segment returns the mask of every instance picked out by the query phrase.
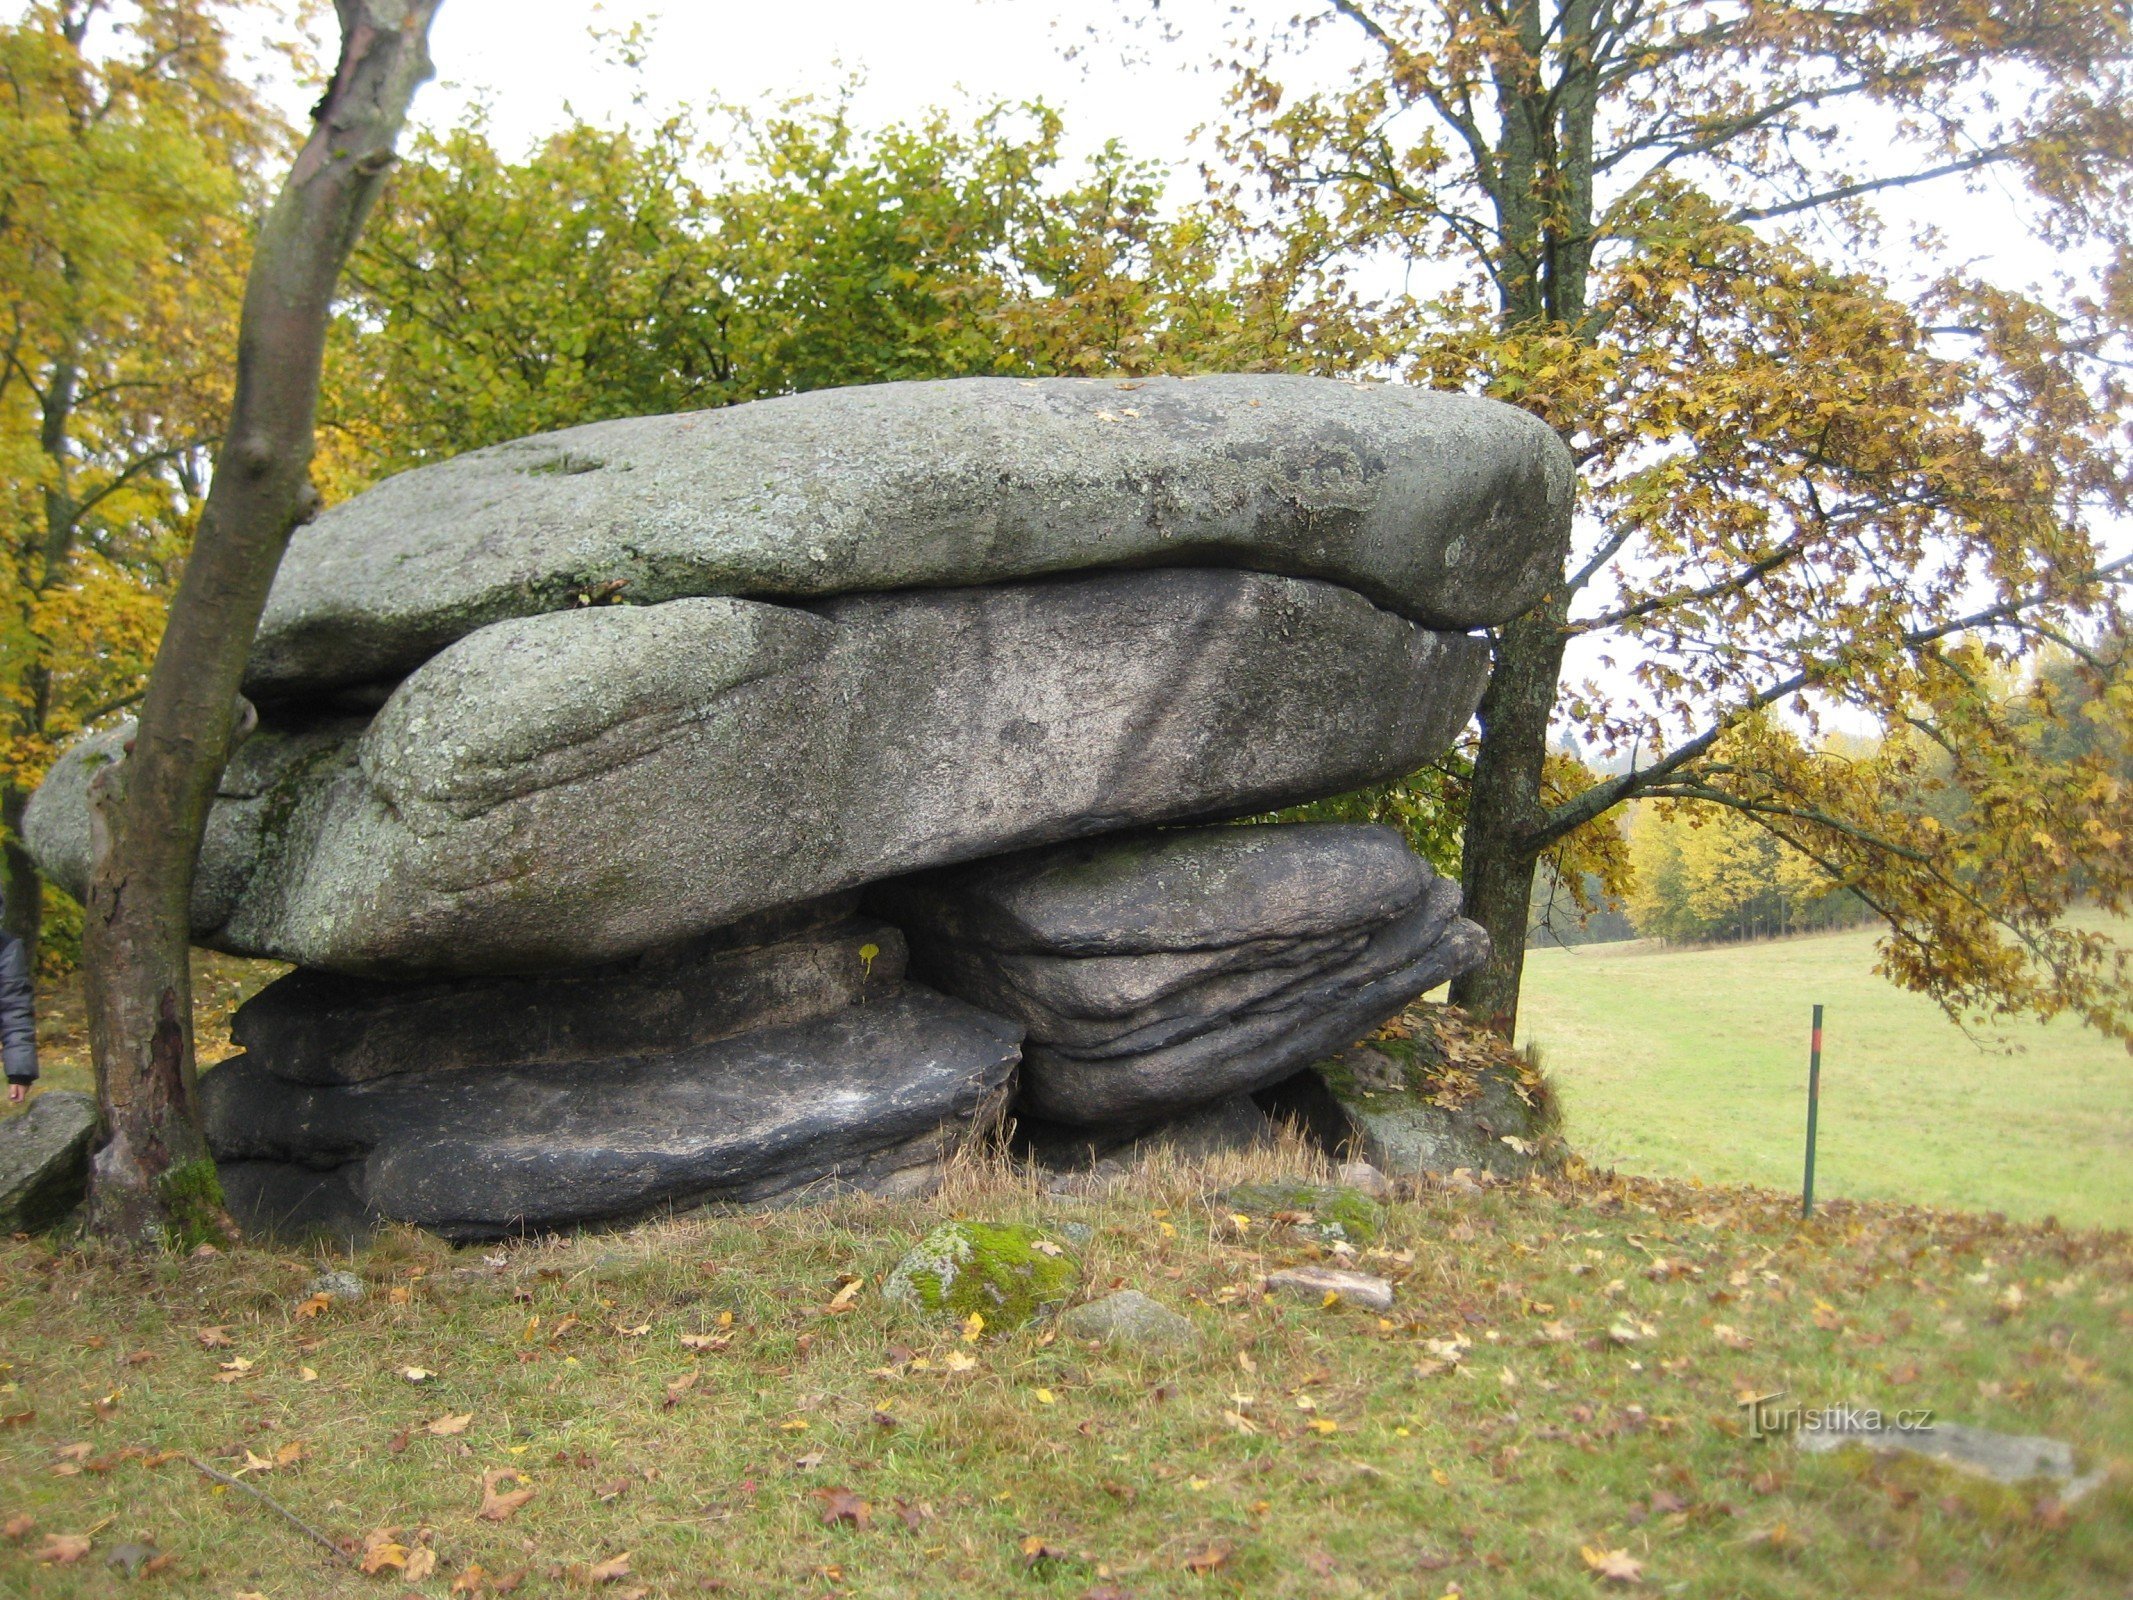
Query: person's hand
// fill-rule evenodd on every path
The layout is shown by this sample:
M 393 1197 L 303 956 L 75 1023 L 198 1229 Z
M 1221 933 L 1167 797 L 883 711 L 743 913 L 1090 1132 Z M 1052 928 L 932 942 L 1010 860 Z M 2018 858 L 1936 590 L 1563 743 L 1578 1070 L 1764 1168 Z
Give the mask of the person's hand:
M 27 1085 L 23 1083 L 10 1081 L 8 1088 L 8 1099 L 10 1103 L 21 1103 L 27 1096 Z

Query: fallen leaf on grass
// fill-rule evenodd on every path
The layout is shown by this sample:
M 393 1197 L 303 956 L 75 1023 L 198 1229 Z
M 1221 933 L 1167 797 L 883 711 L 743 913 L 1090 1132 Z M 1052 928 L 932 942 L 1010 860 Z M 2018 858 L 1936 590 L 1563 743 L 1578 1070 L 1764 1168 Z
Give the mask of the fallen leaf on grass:
M 679 1341 L 684 1349 L 700 1352 L 718 1352 L 726 1350 L 732 1342 L 731 1333 L 713 1334 L 683 1334 L 679 1335 Z
M 27 1536 L 35 1527 L 34 1518 L 26 1514 L 18 1514 L 8 1519 L 4 1524 L 0 1524 L 0 1538 L 4 1538 L 11 1542 L 18 1542 Z
M 26 1427 L 34 1420 L 35 1414 L 34 1408 L 0 1415 L 0 1428 L 13 1428 Z
M 492 1469 L 482 1474 L 483 1501 L 476 1514 L 481 1519 L 500 1523 L 507 1520 L 534 1495 L 534 1489 L 525 1475 L 510 1469 Z M 498 1486 L 506 1482 L 515 1482 L 525 1487 L 500 1492 Z
M 1187 1571 L 1203 1576 L 1215 1572 L 1228 1564 L 1231 1555 L 1228 1546 L 1212 1545 L 1201 1551 L 1186 1558 L 1183 1564 Z
M 225 1325 L 200 1328 L 196 1334 L 197 1341 L 203 1348 L 212 1349 L 228 1347 L 232 1342 L 226 1331 Z
M 1067 1559 L 1067 1552 L 1046 1542 L 1041 1536 L 1029 1535 L 1021 1541 L 1020 1548 L 1026 1568 L 1034 1568 L 1044 1561 Z
M 629 1575 L 632 1552 L 625 1551 L 610 1559 L 590 1565 L 586 1570 L 586 1576 L 589 1583 L 594 1585 L 617 1581 Z
M 278 1448 L 271 1457 L 262 1457 L 248 1448 L 245 1449 L 243 1466 L 237 1470 L 240 1474 L 245 1472 L 262 1473 L 291 1465 L 303 1459 L 307 1453 L 305 1441 L 290 1441 Z
M 979 1364 L 974 1357 L 961 1350 L 951 1350 L 943 1357 L 943 1366 L 948 1370 L 954 1372 L 965 1372 L 973 1369 Z
M 1825 1301 L 1815 1300 L 1811 1315 L 1811 1319 L 1816 1327 L 1827 1332 L 1836 1332 L 1843 1328 L 1843 1319 L 1834 1306 Z
M 402 1573 L 403 1580 L 412 1583 L 419 1582 L 429 1577 L 436 1567 L 437 1559 L 435 1551 L 427 1547 L 418 1547 L 409 1551 Z
M 1592 1546 L 1581 1547 L 1580 1554 L 1585 1566 L 1596 1575 L 1607 1581 L 1624 1584 L 1635 1584 L 1642 1580 L 1644 1564 L 1629 1555 L 1625 1549 L 1608 1550 Z
M 432 1420 L 425 1425 L 425 1431 L 431 1435 L 443 1437 L 456 1436 L 465 1433 L 473 1420 L 473 1413 L 456 1415 L 447 1415 Z
M 294 1314 L 297 1319 L 309 1319 L 318 1317 L 331 1306 L 332 1297 L 324 1293 L 315 1293 L 294 1307 Z
M 486 1570 L 477 1562 L 470 1562 L 454 1579 L 449 1588 L 449 1593 L 455 1595 L 479 1595 L 485 1586 L 488 1578 Z
M 407 1565 L 409 1548 L 398 1541 L 399 1528 L 395 1527 L 375 1529 L 364 1536 L 363 1549 L 358 1561 L 359 1570 L 368 1575 L 375 1575 L 388 1569 L 402 1569 Z
M 1737 1351 L 1748 1351 L 1755 1347 L 1755 1339 L 1724 1323 L 1717 1323 L 1711 1329 L 1713 1339 L 1728 1348 Z
M 661 1408 L 668 1409 L 677 1407 L 682 1397 L 697 1383 L 697 1374 L 689 1373 L 676 1378 L 664 1386 L 665 1393 Z
M 871 1505 L 843 1486 L 817 1488 L 810 1493 L 822 1503 L 820 1517 L 824 1526 L 848 1525 L 862 1532 L 871 1526 Z
M 828 1303 L 826 1309 L 833 1313 L 839 1313 L 849 1310 L 867 1281 L 862 1277 L 853 1277 L 844 1283 Z
M 437 1375 L 434 1370 L 416 1366 L 410 1366 L 400 1369 L 399 1376 L 409 1382 L 419 1384 L 429 1381 Z

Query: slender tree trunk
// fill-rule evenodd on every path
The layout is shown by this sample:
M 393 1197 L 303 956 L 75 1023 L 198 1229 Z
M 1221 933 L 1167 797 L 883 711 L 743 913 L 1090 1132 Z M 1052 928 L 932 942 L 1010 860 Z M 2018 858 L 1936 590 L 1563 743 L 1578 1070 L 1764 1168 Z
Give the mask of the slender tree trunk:
M 340 58 L 308 139 L 263 225 L 246 289 L 229 428 L 126 758 L 98 773 L 90 794 L 93 865 L 85 936 L 89 1024 L 107 1138 L 92 1165 L 91 1222 L 106 1235 L 143 1244 L 190 1240 L 228 1230 L 214 1171 L 195 1112 L 189 948 L 194 867 L 214 792 L 246 715 L 239 689 L 249 648 L 287 538 L 316 501 L 308 480 L 323 353 L 338 275 L 386 173 L 412 94 L 429 73 L 427 34 L 439 0 L 336 0 L 343 35 Z
M 1479 710 L 1482 736 L 1469 793 L 1462 862 L 1465 915 L 1486 930 L 1492 944 L 1488 962 L 1454 982 L 1450 998 L 1509 1039 L 1515 1026 L 1538 852 L 1531 833 L 1543 816 L 1540 783 L 1565 647 L 1566 601 L 1553 593 L 1497 633 L 1493 674 Z

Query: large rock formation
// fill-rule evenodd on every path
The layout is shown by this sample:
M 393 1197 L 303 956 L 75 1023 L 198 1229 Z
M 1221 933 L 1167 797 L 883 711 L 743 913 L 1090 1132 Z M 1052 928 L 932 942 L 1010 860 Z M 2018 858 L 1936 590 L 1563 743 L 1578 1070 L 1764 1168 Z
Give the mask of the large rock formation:
M 263 1223 L 399 1217 L 466 1237 L 839 1185 L 906 1187 L 1013 1095 L 1020 1116 L 1106 1139 L 1253 1091 L 1340 1047 L 1481 952 L 1455 894 L 1383 828 L 1199 828 L 1412 772 L 1455 738 L 1484 688 L 1487 647 L 1463 631 L 1521 611 L 1557 569 L 1568 529 L 1569 460 L 1550 431 L 1492 402 L 1319 380 L 1245 377 L 1136 382 L 980 380 L 834 391 L 697 416 L 613 422 L 498 447 L 393 479 L 299 531 L 273 593 L 248 682 L 263 721 L 232 762 L 210 819 L 192 916 L 202 943 L 299 964 L 236 1019 L 243 1056 L 203 1076 L 212 1140 L 235 1204 Z M 88 873 L 88 782 L 126 748 L 123 728 L 69 751 L 30 805 L 24 835 L 45 869 L 78 892 Z M 904 929 L 914 938 L 926 990 L 904 982 Z

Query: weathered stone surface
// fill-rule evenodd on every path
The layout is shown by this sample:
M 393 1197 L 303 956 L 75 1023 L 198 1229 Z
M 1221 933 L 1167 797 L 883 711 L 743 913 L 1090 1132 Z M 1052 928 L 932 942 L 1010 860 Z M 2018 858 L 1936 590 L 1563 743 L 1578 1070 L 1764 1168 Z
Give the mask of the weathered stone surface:
M 90 1147 L 99 1124 L 95 1100 L 85 1093 L 54 1090 L 36 1095 L 21 1112 L 0 1122 L 0 1234 L 38 1228 L 58 1219 L 82 1198 L 86 1182 Z
M 1384 1278 L 1355 1271 L 1312 1265 L 1278 1271 L 1269 1275 L 1266 1281 L 1269 1291 L 1322 1302 L 1327 1295 L 1335 1296 L 1341 1302 L 1380 1312 L 1391 1309 L 1394 1297 L 1392 1284 Z
M 1063 967 L 1062 1004 L 1119 1015 L 1205 975 L 1209 967 L 1147 968 L 1136 959 L 1158 952 L 1197 956 L 1243 951 L 1231 964 L 1258 960 L 1293 941 L 1351 934 L 1412 908 L 1428 891 L 1435 875 L 1393 829 L 1370 824 L 1307 823 L 1162 832 L 1094 841 L 926 875 L 877 890 L 877 903 L 929 936 L 1049 957 L 1136 957 L 1134 967 Z
M 612 965 L 526 978 L 473 978 L 426 984 L 401 983 L 301 970 L 269 985 L 236 1010 L 231 1035 L 254 1066 L 290 1081 L 342 1085 L 405 1073 L 609 1060 L 666 1053 L 764 1028 L 788 1026 L 826 1016 L 890 992 L 904 976 L 904 942 L 898 930 L 872 920 L 846 919 L 808 928 L 809 913 L 849 911 L 850 896 L 763 917 Z
M 1073 1338 L 1141 1348 L 1173 1348 L 1194 1344 L 1197 1332 L 1188 1318 L 1164 1306 L 1138 1290 L 1124 1289 L 1072 1308 L 1060 1318 L 1060 1331 Z
M 917 970 L 929 983 L 1023 1023 L 1029 1032 L 1019 1109 L 1032 1119 L 1072 1126 L 1142 1125 L 1188 1106 L 1266 1087 L 1347 1044 L 1422 993 L 1473 965 L 1487 950 L 1481 930 L 1457 917 L 1458 887 L 1435 876 L 1392 829 L 1373 825 L 1308 824 L 1178 831 L 1066 846 L 932 874 L 874 890 L 873 903 L 906 928 Z
M 1410 771 L 1441 750 L 1472 711 L 1488 669 L 1480 640 L 1426 632 L 1331 584 L 1218 570 L 1162 570 L 1032 585 L 844 599 L 807 611 L 717 598 L 598 608 L 497 624 L 462 640 L 406 680 L 361 735 L 329 743 L 312 727 L 256 734 L 248 770 L 281 775 L 242 806 L 257 820 L 212 831 L 196 938 L 221 949 L 377 976 L 527 971 L 612 960 L 770 908 L 930 866 L 1158 822 L 1250 813 Z M 84 748 L 71 752 L 31 806 L 25 832 L 33 851 L 61 881 L 80 888 Z
M 797 1026 L 775 1028 L 642 1061 L 451 1071 L 332 1087 L 292 1085 L 239 1056 L 201 1075 L 200 1099 L 211 1148 L 221 1163 L 332 1167 L 369 1212 L 462 1238 L 494 1237 L 534 1228 L 626 1219 L 666 1206 L 771 1199 L 816 1183 L 866 1188 L 901 1183 L 998 1111 L 1017 1059 L 1016 1028 L 961 1003 L 907 987 L 876 1002 Z M 289 1196 L 286 1179 L 261 1175 L 247 1190 L 331 1217 L 330 1198 Z
M 1061 1240 L 1028 1225 L 955 1220 L 933 1229 L 906 1254 L 884 1283 L 884 1298 L 926 1315 L 961 1320 L 977 1313 L 987 1331 L 1005 1331 L 1054 1314 L 1080 1286 L 1082 1271 L 1079 1257 Z
M 1496 402 L 1408 388 L 1288 375 L 1134 381 L 973 379 L 833 389 L 703 413 L 604 422 L 492 447 L 393 478 L 298 530 L 279 572 L 250 661 L 248 690 L 263 698 L 396 679 L 460 636 L 503 619 L 565 609 L 615 585 L 635 604 L 706 595 L 782 599 L 997 582 L 1112 567 L 1223 566 L 1335 581 L 1427 626 L 1461 630 L 1505 620 L 1527 608 L 1555 574 L 1568 536 L 1572 462 L 1556 435 L 1536 418 Z

